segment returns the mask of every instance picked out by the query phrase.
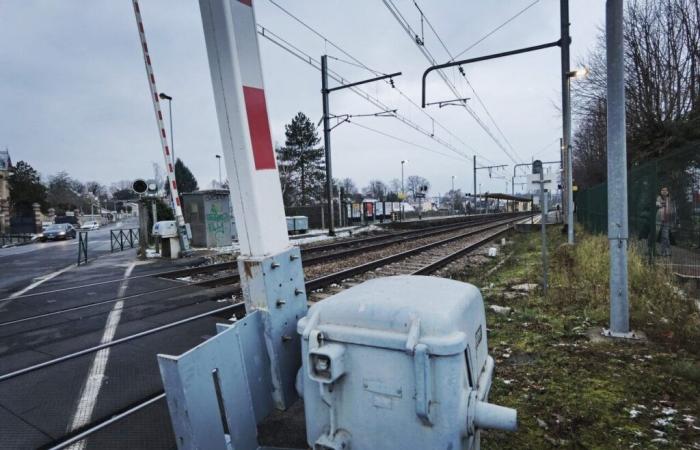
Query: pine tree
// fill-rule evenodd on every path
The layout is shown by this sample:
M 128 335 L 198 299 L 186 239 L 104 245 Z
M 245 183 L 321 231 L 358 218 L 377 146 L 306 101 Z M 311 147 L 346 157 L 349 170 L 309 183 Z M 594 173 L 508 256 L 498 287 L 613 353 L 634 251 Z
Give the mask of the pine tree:
M 303 113 L 299 112 L 285 128 L 285 146 L 278 149 L 278 160 L 280 168 L 280 173 L 284 175 L 283 185 L 295 184 L 298 188 L 291 190 L 287 190 L 290 203 L 298 205 L 305 205 L 320 201 L 323 193 L 325 176 L 324 151 L 322 147 L 316 147 L 320 141 L 315 124 Z
M 31 165 L 23 161 L 19 161 L 13 168 L 13 172 L 8 180 L 10 195 L 10 203 L 13 213 L 20 215 L 28 215 L 32 213 L 32 203 L 39 203 L 43 209 L 46 205 L 46 188 L 41 182 L 39 174 Z
M 188 167 L 184 164 L 180 158 L 177 158 L 175 166 L 175 175 L 179 193 L 186 193 L 193 192 L 198 190 L 198 184 L 196 179 L 193 174 Z

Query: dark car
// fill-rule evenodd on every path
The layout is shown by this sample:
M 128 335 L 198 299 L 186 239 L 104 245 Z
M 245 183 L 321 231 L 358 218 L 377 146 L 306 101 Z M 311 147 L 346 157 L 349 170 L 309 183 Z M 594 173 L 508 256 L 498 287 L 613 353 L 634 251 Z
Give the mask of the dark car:
M 72 239 L 76 238 L 76 231 L 71 224 L 64 223 L 62 224 L 53 224 L 49 226 L 44 230 L 39 238 L 41 241 L 54 240 Z

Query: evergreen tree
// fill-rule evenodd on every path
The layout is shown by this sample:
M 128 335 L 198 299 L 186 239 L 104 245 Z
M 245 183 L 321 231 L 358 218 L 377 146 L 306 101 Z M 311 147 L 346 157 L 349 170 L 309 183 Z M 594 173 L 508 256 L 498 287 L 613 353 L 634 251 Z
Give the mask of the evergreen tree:
M 318 202 L 323 195 L 325 175 L 324 152 L 322 147 L 315 147 L 320 143 L 315 124 L 300 111 L 285 128 L 285 146 L 278 149 L 278 160 L 283 186 L 296 185 L 296 189 L 289 189 L 287 196 L 293 204 L 302 205 Z
M 14 213 L 20 215 L 28 215 L 32 213 L 32 203 L 39 203 L 43 209 L 46 205 L 46 188 L 41 182 L 39 174 L 31 165 L 23 161 L 19 161 L 15 166 L 12 175 L 8 178 L 10 195 L 10 205 Z
M 49 179 L 47 199 L 50 205 L 55 208 L 58 214 L 62 214 L 80 207 L 82 203 L 80 196 L 74 189 L 79 188 L 80 184 L 75 182 L 64 170 L 53 176 Z
M 193 174 L 188 167 L 184 164 L 180 158 L 177 158 L 175 165 L 175 175 L 179 193 L 187 193 L 199 190 L 197 181 Z

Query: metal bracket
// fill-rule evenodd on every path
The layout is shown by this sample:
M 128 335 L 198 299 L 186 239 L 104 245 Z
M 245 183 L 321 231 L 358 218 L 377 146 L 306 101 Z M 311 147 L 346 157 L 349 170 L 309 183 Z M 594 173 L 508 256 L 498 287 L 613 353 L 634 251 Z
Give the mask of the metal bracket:
M 275 406 L 279 409 L 287 409 L 297 398 L 295 383 L 296 374 L 301 364 L 301 347 L 300 338 L 296 330 L 297 321 L 307 314 L 307 300 L 300 251 L 296 246 L 274 255 L 261 258 L 250 257 L 239 258 L 238 265 L 247 313 L 260 310 L 266 348 L 269 356 L 272 381 L 272 396 Z
M 423 344 L 419 344 L 415 346 L 414 360 L 415 388 L 416 413 L 424 424 L 428 425 L 432 425 L 430 414 L 430 407 L 432 399 L 432 384 L 430 362 L 427 345 Z

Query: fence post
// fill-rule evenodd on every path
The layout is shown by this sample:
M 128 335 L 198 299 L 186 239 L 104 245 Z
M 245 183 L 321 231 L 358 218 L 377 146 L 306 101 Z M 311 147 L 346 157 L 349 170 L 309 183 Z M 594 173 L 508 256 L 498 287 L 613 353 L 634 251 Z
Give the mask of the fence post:
M 78 260 L 77 264 L 78 266 L 84 263 L 88 263 L 88 258 L 87 254 L 88 250 L 88 231 L 79 231 L 79 239 L 78 256 Z

